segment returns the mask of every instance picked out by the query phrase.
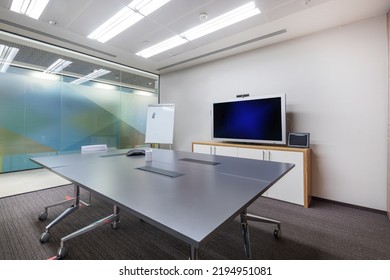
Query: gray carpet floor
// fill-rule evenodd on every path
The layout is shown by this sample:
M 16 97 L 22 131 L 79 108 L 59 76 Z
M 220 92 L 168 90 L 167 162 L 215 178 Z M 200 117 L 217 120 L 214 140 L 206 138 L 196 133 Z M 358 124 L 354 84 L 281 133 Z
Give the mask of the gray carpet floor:
M 351 207 L 321 200 L 314 199 L 309 209 L 287 203 L 264 198 L 260 198 L 248 208 L 248 212 L 280 220 L 282 224 L 282 239 L 274 239 L 273 234 L 274 225 L 250 222 L 250 231 L 253 259 L 280 260 L 286 259 L 301 260 L 390 260 L 390 222 L 384 213 Z M 46 225 L 64 210 L 65 206 L 50 208 L 48 218 L 44 221 L 39 221 L 38 216 L 43 210 L 43 206 L 63 199 L 73 193 L 73 186 L 64 186 L 0 199 L 0 260 L 44 260 L 55 256 L 62 237 L 88 224 L 108 215 L 112 212 L 112 205 L 104 200 L 93 196 L 93 204 L 89 207 L 82 207 L 51 230 L 50 242 L 43 244 L 39 241 L 40 234 L 44 232 Z M 66 252 L 65 259 L 76 260 L 118 260 L 189 259 L 189 246 L 183 242 L 127 213 L 122 210 L 120 228 L 112 229 L 109 224 L 65 242 Z M 200 258 L 210 260 L 245 259 L 239 221 L 237 218 L 223 225 L 200 249 Z

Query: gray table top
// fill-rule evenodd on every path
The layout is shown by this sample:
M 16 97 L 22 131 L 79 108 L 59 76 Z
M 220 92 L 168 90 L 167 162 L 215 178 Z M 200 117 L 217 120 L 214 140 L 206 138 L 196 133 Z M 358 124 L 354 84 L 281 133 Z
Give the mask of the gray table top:
M 106 153 L 67 155 L 33 158 L 33 161 L 49 169 L 68 180 L 103 196 L 110 201 L 146 221 L 195 247 L 199 248 L 200 244 L 226 221 L 238 215 L 295 165 L 294 164 L 254 160 L 176 151 L 153 149 L 153 158 L 152 162 L 146 162 L 143 156 L 126 157 L 123 150 L 112 151 Z M 146 167 L 147 171 L 139 169 Z

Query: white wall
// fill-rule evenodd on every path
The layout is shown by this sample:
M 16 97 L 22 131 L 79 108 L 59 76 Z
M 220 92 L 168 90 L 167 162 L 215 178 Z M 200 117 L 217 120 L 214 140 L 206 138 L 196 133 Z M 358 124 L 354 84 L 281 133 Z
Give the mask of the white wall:
M 191 151 L 191 141 L 210 140 L 210 107 L 213 100 L 234 98 L 236 94 L 248 93 L 252 96 L 274 93 L 285 93 L 287 98 L 288 130 L 298 132 L 310 132 L 313 153 L 312 176 L 313 195 L 319 197 L 386 211 L 387 159 L 387 46 L 386 19 L 384 15 L 338 28 L 332 29 L 228 58 L 161 76 L 161 103 L 176 103 L 174 142 L 174 149 Z

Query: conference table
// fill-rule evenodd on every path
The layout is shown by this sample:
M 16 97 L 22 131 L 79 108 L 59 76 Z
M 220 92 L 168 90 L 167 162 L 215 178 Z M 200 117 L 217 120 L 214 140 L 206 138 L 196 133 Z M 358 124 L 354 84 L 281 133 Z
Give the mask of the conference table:
M 71 182 L 75 185 L 75 202 L 48 225 L 41 237 L 41 242 L 47 242 L 49 238 L 49 231 L 66 217 L 78 209 L 80 187 L 88 190 L 93 194 L 97 194 L 113 204 L 113 212 L 100 220 L 62 238 L 56 258 L 61 259 L 65 254 L 64 243 L 68 240 L 110 222 L 115 229 L 119 225 L 120 211 L 127 211 L 144 221 L 189 244 L 191 259 L 198 259 L 200 246 L 224 223 L 240 215 L 245 253 L 249 259 L 251 254 L 248 225 L 248 220 L 276 223 L 279 227 L 274 231 L 275 237 L 279 237 L 280 225 L 278 221 L 263 218 L 247 213 L 247 208 L 269 188 L 294 167 L 294 164 L 187 152 L 161 149 L 148 149 L 152 154 L 152 161 L 146 161 L 144 155 L 126 156 L 127 150 L 110 150 L 105 152 L 49 156 L 30 158 L 33 162 L 37 163 Z

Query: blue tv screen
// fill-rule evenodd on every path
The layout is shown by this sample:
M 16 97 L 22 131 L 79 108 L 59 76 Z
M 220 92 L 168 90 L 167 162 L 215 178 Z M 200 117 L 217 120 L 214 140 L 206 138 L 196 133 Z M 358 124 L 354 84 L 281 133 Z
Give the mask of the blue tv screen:
M 214 140 L 230 142 L 247 142 L 271 144 L 286 144 L 286 131 L 285 126 L 286 120 L 285 99 L 285 95 L 275 95 L 252 98 L 247 98 L 218 102 L 213 102 L 212 115 L 212 136 Z

